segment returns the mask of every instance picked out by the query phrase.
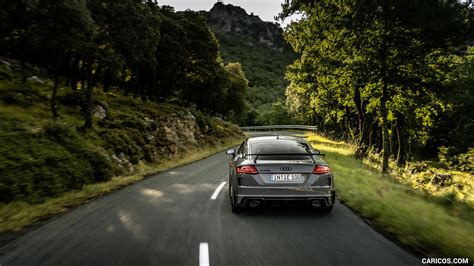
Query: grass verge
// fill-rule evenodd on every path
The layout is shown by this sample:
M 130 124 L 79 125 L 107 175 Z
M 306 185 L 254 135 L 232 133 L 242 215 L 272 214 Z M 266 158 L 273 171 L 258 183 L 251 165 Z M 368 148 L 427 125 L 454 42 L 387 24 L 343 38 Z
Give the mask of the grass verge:
M 47 198 L 43 203 L 37 204 L 33 204 L 21 201 L 16 201 L 0 205 L 0 233 L 19 232 L 29 226 L 33 225 L 37 222 L 44 220 L 52 216 L 66 211 L 72 208 L 96 198 L 112 192 L 124 187 L 138 182 L 151 175 L 155 174 L 196 161 L 200 160 L 215 154 L 225 149 L 239 144 L 243 140 L 231 139 L 226 139 L 220 144 L 202 149 L 190 150 L 188 154 L 179 155 L 174 159 L 155 165 L 149 165 L 141 164 L 135 174 L 126 176 L 117 176 L 108 181 L 83 186 L 82 189 L 64 193 L 60 196 L 52 198 Z
M 338 195 L 343 203 L 354 210 L 361 216 L 368 219 L 378 228 L 383 230 L 403 244 L 430 256 L 467 257 L 474 261 L 474 221 L 469 218 L 457 217 L 447 207 L 427 196 L 425 192 L 416 190 L 405 184 L 398 183 L 394 178 L 381 176 L 381 174 L 353 157 L 353 150 L 351 146 L 345 143 L 332 141 L 312 133 L 308 133 L 307 136 L 312 145 L 326 154 L 325 160 L 329 163 L 335 174 L 335 182 Z

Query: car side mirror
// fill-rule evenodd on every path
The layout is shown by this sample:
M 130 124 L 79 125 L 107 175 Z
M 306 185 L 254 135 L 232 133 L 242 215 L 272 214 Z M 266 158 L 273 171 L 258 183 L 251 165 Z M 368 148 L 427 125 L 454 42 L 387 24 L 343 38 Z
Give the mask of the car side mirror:
M 230 149 L 226 151 L 227 156 L 228 155 L 231 155 L 233 158 L 235 155 L 235 149 Z

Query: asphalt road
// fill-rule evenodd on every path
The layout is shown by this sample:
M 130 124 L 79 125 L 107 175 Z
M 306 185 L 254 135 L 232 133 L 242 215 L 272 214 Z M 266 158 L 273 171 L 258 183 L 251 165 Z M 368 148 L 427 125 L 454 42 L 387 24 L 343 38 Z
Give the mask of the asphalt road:
M 0 266 L 19 265 L 200 265 L 205 265 L 207 257 L 211 265 L 421 265 L 421 260 L 405 251 L 375 231 L 341 203 L 337 203 L 332 213 L 328 215 L 315 213 L 310 208 L 268 207 L 235 215 L 231 212 L 227 182 L 219 193 L 215 191 L 222 183 L 228 181 L 227 157 L 223 152 L 203 160 L 165 172 L 84 205 L 54 219 L 43 226 L 24 235 L 1 249 Z

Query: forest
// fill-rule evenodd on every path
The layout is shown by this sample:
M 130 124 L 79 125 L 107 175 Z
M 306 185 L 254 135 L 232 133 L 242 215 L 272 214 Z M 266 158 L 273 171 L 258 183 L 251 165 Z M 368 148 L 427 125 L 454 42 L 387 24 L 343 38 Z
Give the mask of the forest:
M 56 119 L 61 117 L 57 107 L 57 92 L 59 87 L 64 85 L 70 87 L 82 101 L 82 108 L 84 116 L 84 131 L 92 127 L 92 110 L 95 89 L 99 88 L 106 92 L 112 87 L 117 88 L 127 95 L 153 102 L 170 102 L 186 107 L 194 107 L 207 113 L 221 116 L 229 120 L 235 120 L 242 111 L 241 106 L 247 94 L 248 83 L 239 63 L 224 63 L 219 54 L 219 44 L 213 33 L 209 29 L 203 16 L 193 11 L 174 12 L 173 8 L 165 6 L 161 7 L 154 1 L 120 0 L 93 1 L 85 0 L 67 0 L 63 1 L 43 0 L 24 0 L 11 2 L 2 1 L 0 5 L 0 56 L 21 60 L 25 66 L 24 73 L 28 73 L 26 64 L 34 64 L 45 69 L 54 81 L 54 86 L 51 92 L 50 103 L 52 117 Z
M 157 169 L 168 164 L 177 164 L 193 151 L 197 154 L 206 154 L 242 139 L 242 135 L 237 126 L 229 122 L 238 119 L 247 96 L 248 81 L 239 63 L 222 60 L 219 50 L 219 42 L 209 28 L 203 15 L 193 11 L 175 12 L 172 7 L 160 6 L 154 1 L 120 0 L 93 1 L 79 0 L 22 0 L 0 2 L 0 140 L 0 203 L 24 201 L 34 204 L 97 184 L 103 188 L 94 188 L 91 193 L 85 193 L 88 197 L 112 190 L 131 182 L 136 182 L 145 176 L 146 169 Z
M 345 140 L 355 144 L 357 148 L 355 154 L 359 159 L 372 152 L 382 153 L 382 172 L 387 173 L 390 158 L 403 167 L 407 160 L 420 159 L 437 160 L 436 154 L 445 166 L 458 167 L 458 170 L 473 171 L 474 135 L 474 54 L 473 40 L 474 34 L 473 5 L 466 1 L 365 1 L 301 1 L 296 0 L 285 3 L 280 18 L 299 13 L 303 18 L 285 29 L 286 38 L 300 56 L 287 70 L 286 76 L 290 84 L 286 90 L 288 108 L 294 119 L 300 123 L 317 125 L 322 132 L 331 137 Z

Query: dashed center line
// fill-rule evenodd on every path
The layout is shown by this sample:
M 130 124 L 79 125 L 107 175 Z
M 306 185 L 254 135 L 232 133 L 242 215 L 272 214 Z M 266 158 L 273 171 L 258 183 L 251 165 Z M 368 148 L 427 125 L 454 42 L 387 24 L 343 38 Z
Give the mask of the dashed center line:
M 209 266 L 209 252 L 208 243 L 204 242 L 201 242 L 199 246 L 199 265 L 202 266 Z
M 215 200 L 220 192 L 224 186 L 225 186 L 226 182 L 222 182 L 216 189 L 212 195 L 211 198 L 211 200 Z

